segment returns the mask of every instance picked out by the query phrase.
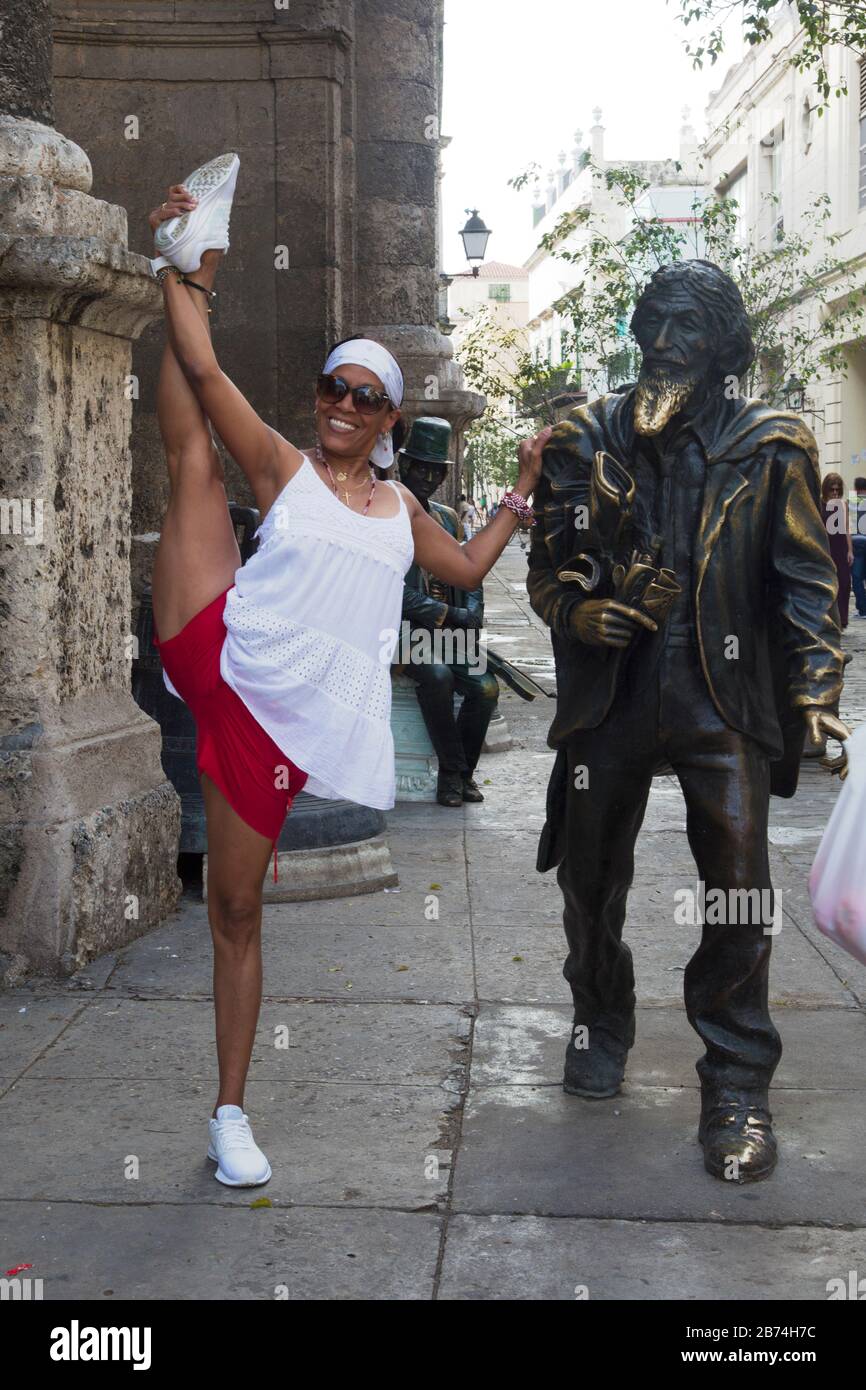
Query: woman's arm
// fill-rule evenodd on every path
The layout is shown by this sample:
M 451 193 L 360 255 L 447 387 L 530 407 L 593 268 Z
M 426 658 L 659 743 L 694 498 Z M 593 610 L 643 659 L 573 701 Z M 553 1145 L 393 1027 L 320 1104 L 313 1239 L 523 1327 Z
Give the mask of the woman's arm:
M 510 509 L 500 506 L 495 517 L 463 546 L 433 520 L 413 496 L 408 494 L 415 506 L 411 508 L 415 559 L 421 567 L 447 583 L 468 590 L 478 588 L 501 554 L 518 525 L 518 519 Z M 553 429 L 548 427 L 532 439 L 522 441 L 519 452 L 520 466 L 515 490 L 528 499 L 540 478 L 542 453 Z
M 190 297 L 192 293 L 171 273 L 163 279 L 164 302 L 169 339 L 175 355 L 201 406 L 226 448 L 246 475 L 261 511 L 267 509 L 302 457 L 283 437 L 265 423 L 230 379 L 220 369 L 207 328 Z

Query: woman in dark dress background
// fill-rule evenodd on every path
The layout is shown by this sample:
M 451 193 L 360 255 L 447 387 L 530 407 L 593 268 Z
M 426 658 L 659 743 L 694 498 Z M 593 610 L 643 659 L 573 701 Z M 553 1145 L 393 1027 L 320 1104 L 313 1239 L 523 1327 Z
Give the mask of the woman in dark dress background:
M 838 578 L 838 606 L 842 630 L 847 627 L 851 584 L 851 569 L 853 562 L 853 549 L 850 533 L 844 481 L 840 474 L 832 472 L 826 475 L 822 483 L 822 513 L 827 531 L 831 554 L 835 564 Z

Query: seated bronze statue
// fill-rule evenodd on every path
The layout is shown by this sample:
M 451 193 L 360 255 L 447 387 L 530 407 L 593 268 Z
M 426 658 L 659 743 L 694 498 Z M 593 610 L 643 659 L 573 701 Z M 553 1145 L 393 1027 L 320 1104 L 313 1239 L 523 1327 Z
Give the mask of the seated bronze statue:
M 547 741 L 557 751 L 537 863 L 541 872 L 558 865 L 568 949 L 564 973 L 573 993 L 574 1021 L 563 1084 L 569 1094 L 596 1099 L 617 1094 L 635 1035 L 635 994 L 631 952 L 621 940 L 636 843 L 655 772 L 672 767 L 685 797 L 688 840 L 707 899 L 729 905 L 721 918 L 708 910 L 684 982 L 686 1013 L 707 1049 L 697 1065 L 701 1089 L 700 1139 L 708 1172 L 738 1182 L 765 1178 L 777 1163 L 768 1092 L 782 1046 L 768 1009 L 768 976 L 775 916 L 768 862 L 769 795 L 793 796 L 807 732 L 813 745 L 848 732 L 837 717 L 843 667 L 834 568 L 821 515 L 818 458 L 814 437 L 800 418 L 738 393 L 756 350 L 738 287 L 718 266 L 698 260 L 665 267 L 654 275 L 638 300 L 631 327 L 643 354 L 638 383 L 579 408 L 556 428 L 546 449 L 526 584 L 532 606 L 550 627 L 557 674 L 557 711 Z
M 442 659 L 410 661 L 400 668 L 416 682 L 419 705 L 438 760 L 437 799 L 440 804 L 453 807 L 485 799 L 473 777 L 499 696 L 499 686 L 495 675 L 475 656 L 479 651 L 477 638 L 484 621 L 483 589 L 467 592 L 444 584 L 413 564 L 404 579 L 403 622 L 409 625 L 409 645 L 411 650 L 413 629 L 422 629 L 430 633 L 461 632 L 463 640 L 450 644 L 452 652 L 470 659 L 449 659 L 449 644 L 442 643 Z M 434 519 L 459 540 L 463 540 L 462 527 L 454 509 L 429 499 L 446 478 L 452 427 L 445 419 L 425 417 L 415 421 L 397 458 L 401 480 L 415 495 Z M 454 714 L 454 691 L 464 696 L 458 716 Z

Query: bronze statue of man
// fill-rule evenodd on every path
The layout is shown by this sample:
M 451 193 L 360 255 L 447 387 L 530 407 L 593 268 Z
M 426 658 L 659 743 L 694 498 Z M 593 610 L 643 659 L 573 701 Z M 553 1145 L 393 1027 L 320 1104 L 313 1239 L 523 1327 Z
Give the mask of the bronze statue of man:
M 418 702 L 438 760 L 437 801 L 443 806 L 460 807 L 466 802 L 480 802 L 485 799 L 475 779 L 475 771 L 499 697 L 499 683 L 481 660 L 478 634 L 484 622 L 483 588 L 467 592 L 431 577 L 414 563 L 405 575 L 402 617 L 410 629 L 409 645 L 417 628 L 444 635 L 447 630 L 467 640 L 447 645 L 435 659 L 409 663 L 403 669 L 416 682 Z M 430 499 L 447 477 L 452 430 L 447 420 L 437 417 L 416 418 L 397 457 L 401 481 L 411 490 L 435 521 L 458 540 L 463 541 L 463 527 L 454 509 Z M 454 691 L 463 697 L 458 716 L 454 712 Z
M 631 326 L 643 354 L 638 384 L 578 408 L 556 428 L 545 452 L 527 580 L 532 607 L 550 625 L 557 672 L 557 711 L 547 741 L 557 751 L 536 867 L 543 871 L 557 865 L 569 952 L 563 972 L 574 996 L 574 1027 L 566 1055 L 564 1087 L 571 1094 L 598 1099 L 618 1092 L 634 1034 L 635 995 L 631 953 L 621 940 L 636 841 L 655 771 L 672 767 L 686 800 L 688 838 L 708 904 L 699 945 L 685 972 L 687 1016 L 707 1048 L 697 1065 L 702 1099 L 699 1132 L 707 1171 L 742 1182 L 767 1177 L 777 1161 L 767 1093 L 782 1047 L 767 1006 L 773 916 L 767 837 L 770 793 L 793 796 L 806 734 L 814 744 L 847 732 L 837 717 L 843 666 L 833 564 L 821 515 L 817 445 L 801 418 L 739 395 L 738 384 L 755 358 L 755 348 L 740 292 L 719 266 L 697 260 L 665 267 L 653 275 L 638 301 Z

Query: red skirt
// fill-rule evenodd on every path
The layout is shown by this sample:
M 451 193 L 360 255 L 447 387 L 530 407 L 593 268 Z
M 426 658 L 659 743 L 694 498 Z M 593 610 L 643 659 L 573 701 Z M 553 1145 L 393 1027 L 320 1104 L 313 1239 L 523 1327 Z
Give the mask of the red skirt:
M 306 773 L 285 756 L 220 674 L 220 659 L 226 632 L 223 615 L 228 589 L 195 615 L 174 637 L 160 643 L 154 625 L 154 644 L 159 650 L 164 670 L 192 713 L 197 727 L 197 769 L 212 780 L 238 815 L 255 831 L 276 843 L 293 800 L 308 778 Z

